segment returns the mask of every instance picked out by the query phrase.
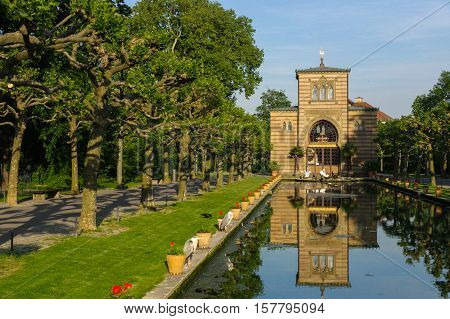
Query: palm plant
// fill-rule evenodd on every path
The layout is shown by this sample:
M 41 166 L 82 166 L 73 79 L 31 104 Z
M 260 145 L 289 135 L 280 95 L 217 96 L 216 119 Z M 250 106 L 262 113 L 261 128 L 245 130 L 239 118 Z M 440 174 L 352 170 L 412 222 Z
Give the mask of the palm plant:
M 351 170 L 352 162 L 352 157 L 356 154 L 357 150 L 356 146 L 353 144 L 349 142 L 348 142 L 341 148 L 342 156 L 346 159 L 347 163 L 347 175 L 349 175 L 349 171 Z
M 298 160 L 304 156 L 304 151 L 300 146 L 296 146 L 292 148 L 289 153 L 289 157 L 290 157 L 295 159 L 294 168 L 294 177 L 297 173 L 298 165 Z

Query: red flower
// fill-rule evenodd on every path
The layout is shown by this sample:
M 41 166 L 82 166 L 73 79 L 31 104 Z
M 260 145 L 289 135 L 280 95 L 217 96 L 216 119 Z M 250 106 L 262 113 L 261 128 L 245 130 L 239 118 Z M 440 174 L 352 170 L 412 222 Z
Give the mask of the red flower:
M 120 285 L 115 285 L 112 287 L 112 291 L 113 295 L 118 295 L 122 293 L 122 286 Z
M 219 216 L 222 216 L 224 214 L 222 213 L 224 212 L 220 211 L 218 212 Z
M 244 195 L 241 199 L 242 202 L 245 202 L 246 201 L 246 197 Z
M 236 208 L 240 208 L 240 206 L 239 202 L 236 202 L 235 205 Z
M 172 241 L 168 244 L 172 247 L 174 246 L 174 242 Z
M 124 283 L 123 286 L 124 290 L 126 290 L 130 288 L 132 288 L 132 284 L 130 283 Z

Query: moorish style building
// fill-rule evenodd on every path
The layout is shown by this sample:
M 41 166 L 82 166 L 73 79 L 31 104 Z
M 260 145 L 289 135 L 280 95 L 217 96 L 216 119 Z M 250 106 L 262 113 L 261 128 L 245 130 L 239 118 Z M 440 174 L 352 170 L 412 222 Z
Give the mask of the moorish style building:
M 290 158 L 289 153 L 293 147 L 299 146 L 305 151 L 305 155 L 299 162 L 299 171 L 301 172 L 307 169 L 316 175 L 323 168 L 329 174 L 333 173 L 341 175 L 347 173 L 346 161 L 342 158 L 340 150 L 348 141 L 357 147 L 357 153 L 352 159 L 350 174 L 355 175 L 362 175 L 364 162 L 376 159 L 376 146 L 374 140 L 377 133 L 377 117 L 388 116 L 358 97 L 353 102 L 348 97 L 348 84 L 350 69 L 344 69 L 325 66 L 323 60 L 323 52 L 322 50 L 320 66 L 313 68 L 296 70 L 296 78 L 298 82 L 298 107 L 293 107 L 286 109 L 276 109 L 271 112 L 270 124 L 272 149 L 271 154 L 271 160 L 279 163 L 281 174 L 292 174 L 294 170 L 294 159 Z

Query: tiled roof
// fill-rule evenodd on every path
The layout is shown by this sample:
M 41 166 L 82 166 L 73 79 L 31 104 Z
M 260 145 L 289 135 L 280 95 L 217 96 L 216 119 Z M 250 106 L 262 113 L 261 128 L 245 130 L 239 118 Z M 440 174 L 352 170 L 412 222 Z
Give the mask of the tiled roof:
M 350 99 L 348 99 L 348 102 L 351 107 L 368 108 L 374 108 L 372 105 L 366 102 L 355 102 Z M 392 117 L 391 117 L 385 113 L 379 110 L 377 112 L 377 121 L 388 121 L 392 119 Z

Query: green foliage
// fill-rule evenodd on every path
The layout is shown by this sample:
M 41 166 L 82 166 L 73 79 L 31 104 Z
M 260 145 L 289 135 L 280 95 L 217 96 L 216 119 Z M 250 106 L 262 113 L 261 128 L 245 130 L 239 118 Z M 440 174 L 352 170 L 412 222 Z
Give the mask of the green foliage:
M 178 247 L 172 247 L 168 249 L 167 248 L 166 253 L 167 255 L 171 255 L 182 256 L 185 254 L 183 250 L 184 249 L 182 249 Z
M 280 164 L 279 166 L 278 162 L 274 161 L 271 161 L 269 165 L 269 167 L 272 172 L 277 171 L 280 169 Z
M 378 170 L 379 166 L 379 164 L 377 160 L 372 160 L 364 162 L 363 168 L 366 174 L 367 173 L 372 172 L 376 172 Z
M 289 153 L 289 156 L 293 158 L 297 158 L 298 159 L 303 157 L 304 155 L 304 150 L 300 146 L 296 146 L 292 148 Z
M 197 233 L 212 233 L 212 232 L 211 228 L 207 227 L 202 227 L 201 229 L 200 227 L 197 231 Z
M 270 119 L 270 111 L 275 110 L 281 108 L 287 108 L 291 107 L 291 103 L 284 91 L 278 90 L 268 89 L 267 91 L 262 93 L 261 98 L 261 103 L 256 109 L 256 114 L 258 118 L 269 125 Z

